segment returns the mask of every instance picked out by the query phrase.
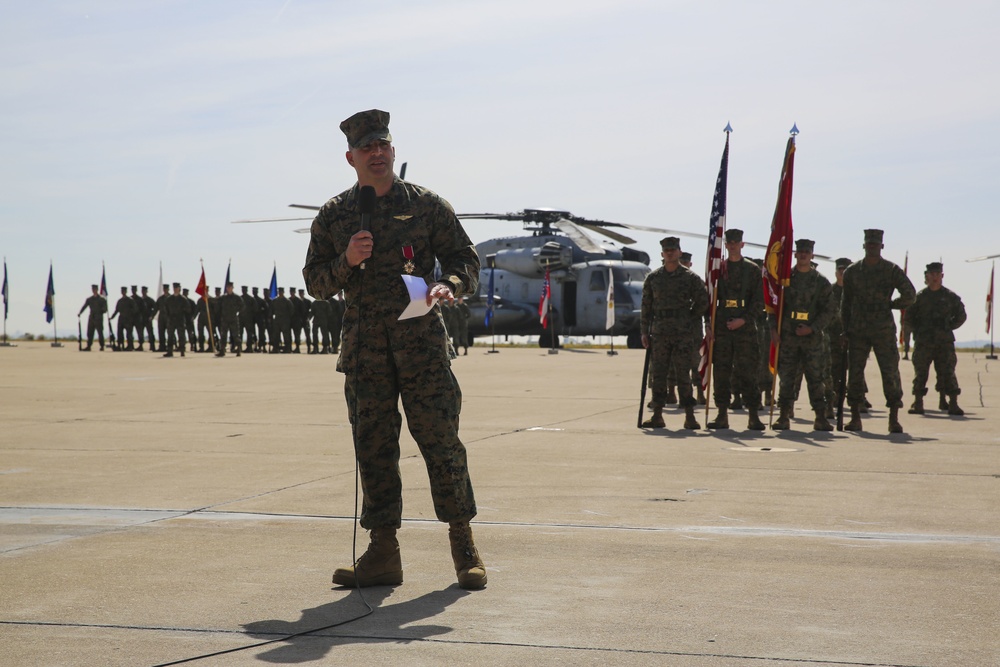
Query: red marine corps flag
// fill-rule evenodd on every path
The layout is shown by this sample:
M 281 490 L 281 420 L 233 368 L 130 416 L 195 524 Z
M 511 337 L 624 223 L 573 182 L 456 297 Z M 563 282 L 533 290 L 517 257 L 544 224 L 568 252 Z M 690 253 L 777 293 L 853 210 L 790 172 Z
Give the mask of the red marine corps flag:
M 763 287 L 766 312 L 776 314 L 780 334 L 783 299 L 783 290 L 790 282 L 793 248 L 793 231 L 791 210 L 795 145 L 795 136 L 799 132 L 794 124 L 787 142 L 783 166 L 779 183 L 779 192 L 771 229 L 771 233 L 764 261 L 763 276 Z M 773 375 L 777 367 L 778 341 L 774 340 L 770 344 L 769 363 L 770 370 Z

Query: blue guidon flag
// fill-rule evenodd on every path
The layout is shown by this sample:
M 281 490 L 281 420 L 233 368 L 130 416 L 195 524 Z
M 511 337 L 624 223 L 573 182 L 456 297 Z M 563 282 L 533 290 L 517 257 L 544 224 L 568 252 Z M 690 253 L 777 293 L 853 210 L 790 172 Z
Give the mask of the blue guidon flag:
M 50 271 L 48 281 L 47 291 L 45 299 L 45 305 L 43 309 L 46 314 L 46 322 L 51 323 L 54 316 L 54 292 L 53 270 L 50 262 Z
M 487 299 L 487 304 L 485 316 L 484 326 L 489 327 L 493 317 L 494 301 L 494 279 L 495 267 L 491 267 L 489 279 Z

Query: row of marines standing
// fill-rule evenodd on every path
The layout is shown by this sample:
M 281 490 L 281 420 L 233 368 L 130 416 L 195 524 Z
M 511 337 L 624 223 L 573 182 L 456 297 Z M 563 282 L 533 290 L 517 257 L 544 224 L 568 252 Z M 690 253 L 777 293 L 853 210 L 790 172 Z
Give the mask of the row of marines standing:
M 338 353 L 344 308 L 343 302 L 337 295 L 328 300 L 310 300 L 302 289 L 290 289 L 290 297 L 285 297 L 284 288 L 279 287 L 275 299 L 270 298 L 270 288 L 264 287 L 262 297 L 257 288 L 242 287 L 242 294 L 234 294 L 232 282 L 227 285 L 225 294 L 217 287 L 213 296 L 195 301 L 188 296 L 189 290 L 174 282 L 172 294 L 167 284 L 159 299 L 153 299 L 144 285 L 140 293 L 134 285 L 131 296 L 124 286 L 109 321 L 117 317 L 118 350 L 142 351 L 147 338 L 151 349 L 172 357 L 176 349 L 183 355 L 189 340 L 191 351 L 205 352 L 215 347 L 217 356 L 224 356 L 227 348 L 238 355 L 244 352 L 266 352 L 270 343 L 270 352 L 300 352 L 300 342 L 304 330 L 308 352 L 312 354 Z M 103 321 L 109 308 L 97 285 L 92 285 L 92 296 L 86 300 L 78 315 L 89 309 L 86 351 L 90 351 L 96 334 L 102 351 L 104 347 Z M 158 339 L 154 336 L 153 321 L 156 317 L 158 326 Z M 218 343 L 212 346 L 210 336 Z
M 704 338 L 713 348 L 713 396 L 718 415 L 707 428 L 729 428 L 728 411 L 737 399 L 747 406 L 749 430 L 764 430 L 759 414 L 764 393 L 769 404 L 772 376 L 768 367 L 769 338 L 780 338 L 777 364 L 779 416 L 771 428 L 788 430 L 803 375 L 815 415 L 814 430 L 832 430 L 833 406 L 840 401 L 834 379 L 842 376 L 845 355 L 847 366 L 846 399 L 852 414 L 845 430 L 862 431 L 862 413 L 866 411 L 864 369 L 873 350 L 881 373 L 890 433 L 902 433 L 897 411 L 903 407 L 896 328 L 891 310 L 906 310 L 905 324 L 915 339 L 912 414 L 922 414 L 930 363 L 934 363 L 942 399 L 940 407 L 952 415 L 964 415 L 956 400 L 960 391 L 955 374 L 954 332 L 967 318 L 961 299 L 942 285 L 943 268 L 940 262 L 928 264 L 925 276 L 927 287 L 918 294 L 902 269 L 881 257 L 883 230 L 865 230 L 865 258 L 857 262 L 838 258 L 836 285 L 817 272 L 813 260 L 814 241 L 802 238 L 796 242 L 795 263 L 785 294 L 779 335 L 777 313 L 765 315 L 760 264 L 742 256 L 742 230 L 726 230 L 727 259 L 716 288 L 715 328 L 704 281 L 682 263 L 679 239 L 670 236 L 661 241 L 663 265 L 649 274 L 644 284 L 641 317 L 643 345 L 649 349 L 653 415 L 642 427 L 664 428 L 662 412 L 675 382 L 685 414 L 684 429 L 698 429 L 692 385 L 701 386 L 692 361 L 698 358 L 702 318 L 707 324 Z

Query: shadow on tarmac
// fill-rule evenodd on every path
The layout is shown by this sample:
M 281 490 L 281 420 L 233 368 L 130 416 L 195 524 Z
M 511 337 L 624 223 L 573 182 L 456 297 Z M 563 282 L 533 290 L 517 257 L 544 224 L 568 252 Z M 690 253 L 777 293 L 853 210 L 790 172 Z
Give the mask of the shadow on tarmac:
M 299 620 L 292 622 L 276 619 L 248 623 L 243 626 L 248 635 L 265 640 L 281 636 L 295 635 L 341 623 L 346 624 L 317 633 L 293 637 L 256 656 L 259 661 L 281 664 L 304 663 L 320 660 L 336 647 L 349 644 L 404 643 L 446 634 L 452 631 L 452 627 L 441 625 L 410 625 L 443 613 L 446 608 L 470 593 L 454 584 L 446 589 L 429 593 L 394 605 L 382 606 L 394 591 L 392 587 L 374 587 L 363 589 L 364 598 L 375 612 L 355 625 L 346 625 L 363 609 L 356 591 L 341 600 L 304 610 Z M 351 627 L 355 635 L 351 636 L 324 634 L 337 631 L 344 626 Z

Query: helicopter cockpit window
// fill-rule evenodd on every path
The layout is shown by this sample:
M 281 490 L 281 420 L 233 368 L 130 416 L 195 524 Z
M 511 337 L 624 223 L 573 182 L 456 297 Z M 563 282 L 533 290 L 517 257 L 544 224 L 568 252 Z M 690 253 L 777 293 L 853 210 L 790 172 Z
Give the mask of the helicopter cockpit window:
M 604 292 L 607 290 L 606 277 L 606 273 L 603 271 L 596 271 L 591 274 L 589 287 L 590 291 L 595 291 Z

